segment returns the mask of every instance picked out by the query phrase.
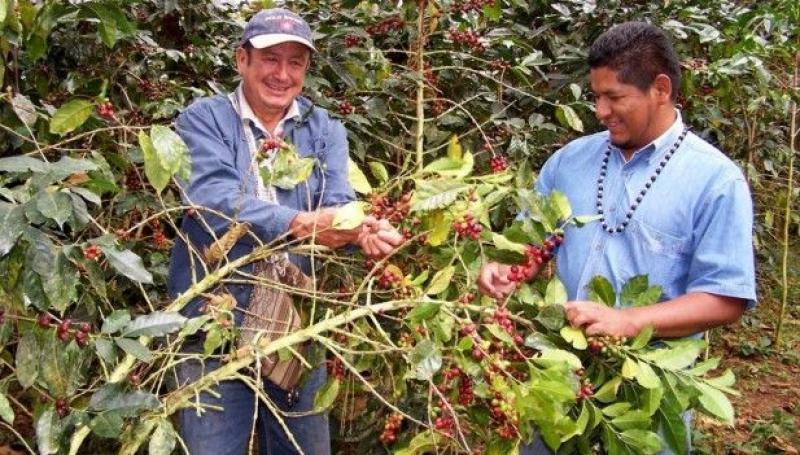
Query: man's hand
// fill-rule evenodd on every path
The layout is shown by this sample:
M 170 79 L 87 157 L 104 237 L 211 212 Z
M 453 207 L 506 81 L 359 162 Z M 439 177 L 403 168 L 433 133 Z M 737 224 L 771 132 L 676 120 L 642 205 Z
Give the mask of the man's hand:
M 478 279 L 478 286 L 482 293 L 490 296 L 501 301 L 517 289 L 517 283 L 508 279 L 511 266 L 495 262 L 490 262 L 482 267 Z
M 383 219 L 378 220 L 373 217 L 367 216 L 361 226 L 361 231 L 357 243 L 362 249 L 367 257 L 374 258 L 381 258 L 390 254 L 395 250 L 404 242 L 404 238 L 387 220 Z
M 349 230 L 335 229 L 333 225 L 337 209 L 333 207 L 322 209 L 318 211 L 301 212 L 290 222 L 290 232 L 295 238 L 302 239 L 313 237 L 316 243 L 332 248 L 338 248 L 348 244 L 354 243 L 358 240 L 362 230 L 361 226 Z
M 588 301 L 570 301 L 565 304 L 566 314 L 571 326 L 583 329 L 586 335 L 607 335 L 633 338 L 638 335 L 642 328 L 632 313 L 622 309 L 618 309 L 594 302 Z

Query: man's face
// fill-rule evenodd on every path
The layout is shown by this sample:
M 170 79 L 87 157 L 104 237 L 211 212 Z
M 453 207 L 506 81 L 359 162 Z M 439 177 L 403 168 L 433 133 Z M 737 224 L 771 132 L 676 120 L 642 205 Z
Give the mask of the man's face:
M 305 76 L 310 61 L 310 50 L 302 44 L 293 42 L 287 42 L 261 49 L 251 49 L 249 53 L 243 48 L 238 48 L 236 52 L 237 67 L 243 82 L 243 89 L 248 102 L 256 113 L 267 113 L 284 112 L 291 104 L 295 97 L 299 95 L 302 90 Z
M 621 82 L 617 76 L 617 71 L 604 67 L 592 68 L 590 74 L 591 88 L 595 97 L 596 117 L 609 131 L 611 143 L 627 152 L 633 152 L 648 144 L 659 136 L 661 125 L 658 121 L 659 108 L 663 100 L 654 86 L 644 91 L 633 85 Z

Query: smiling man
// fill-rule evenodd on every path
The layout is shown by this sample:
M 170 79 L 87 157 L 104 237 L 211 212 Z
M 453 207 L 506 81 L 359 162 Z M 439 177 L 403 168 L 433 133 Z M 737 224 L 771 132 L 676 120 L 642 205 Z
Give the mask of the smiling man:
M 184 218 L 181 228 L 189 244 L 179 237 L 172 252 L 169 276 L 169 291 L 176 297 L 205 276 L 204 251 L 231 227 L 230 219 L 249 225 L 250 233 L 237 242 L 227 255 L 229 261 L 249 254 L 257 244 L 289 239 L 299 240 L 312 237 L 315 242 L 335 249 L 350 244 L 360 246 L 368 256 L 378 257 L 391 253 L 404 239 L 388 222 L 367 218 L 358 228 L 343 230 L 334 228 L 336 207 L 356 199 L 348 180 L 348 145 L 344 125 L 300 95 L 314 49 L 311 29 L 301 17 L 285 9 L 270 9 L 259 12 L 247 22 L 234 58 L 242 81 L 233 93 L 197 100 L 178 117 L 175 127 L 190 149 L 193 173 L 183 187 L 185 202 L 207 209 Z M 297 454 L 296 445 L 306 454 L 324 455 L 330 452 L 327 414 L 312 411 L 315 394 L 326 381 L 324 366 L 313 369 L 304 382 L 297 383 L 299 360 L 263 360 L 262 364 L 263 390 L 273 406 L 267 406 L 244 381 L 222 381 L 213 392 L 198 394 L 204 409 L 184 409 L 179 412 L 180 432 L 190 454 L 244 454 L 251 445 L 250 434 L 256 429 L 260 454 Z M 244 333 L 258 330 L 274 332 L 295 326 L 297 319 L 288 292 L 232 282 L 223 289 L 235 297 L 234 322 Z M 276 151 L 282 140 L 291 143 L 301 157 L 314 158 L 314 170 L 306 180 L 292 187 L 265 185 L 260 176 L 262 168 L 271 170 Z M 239 272 L 267 279 L 309 275 L 312 265 L 308 258 L 278 252 L 273 257 L 242 267 Z M 220 365 L 220 357 L 230 352 L 230 346 L 202 362 L 189 360 L 178 366 L 179 385 L 189 384 Z M 199 337 L 183 344 L 184 353 L 203 352 L 203 340 Z M 198 316 L 205 299 L 194 299 L 183 311 L 186 316 Z M 284 281 L 285 286 L 301 287 Z
M 590 48 L 589 59 L 591 88 L 595 97 L 596 116 L 607 130 L 572 141 L 547 160 L 535 185 L 543 195 L 558 190 L 567 196 L 575 214 L 598 214 L 599 221 L 580 228 L 569 226 L 556 256 L 558 276 L 568 290 L 567 316 L 572 326 L 582 328 L 587 335 L 614 335 L 631 337 L 647 326 L 652 326 L 659 337 L 689 336 L 736 320 L 756 299 L 752 237 L 753 206 L 747 184 L 739 168 L 721 152 L 688 130 L 675 104 L 680 83 L 680 65 L 667 34 L 653 25 L 632 21 L 615 27 L 601 35 Z M 663 286 L 662 302 L 654 305 L 634 308 L 614 308 L 587 301 L 589 281 L 598 274 L 609 279 L 618 294 L 624 283 L 636 275 L 647 275 L 651 283 Z M 484 293 L 502 299 L 516 288 L 508 278 L 509 266 L 489 262 L 480 272 L 479 285 Z M 522 450 L 523 454 L 550 453 L 539 440 Z

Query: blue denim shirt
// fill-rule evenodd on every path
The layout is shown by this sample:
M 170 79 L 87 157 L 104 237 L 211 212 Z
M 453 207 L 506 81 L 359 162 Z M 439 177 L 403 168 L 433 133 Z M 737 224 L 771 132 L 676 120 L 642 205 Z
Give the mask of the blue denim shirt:
M 626 281 L 636 275 L 647 274 L 650 282 L 663 286 L 662 300 L 668 300 L 690 292 L 704 292 L 745 299 L 751 308 L 755 303 L 756 294 L 752 237 L 753 209 L 749 190 L 740 169 L 720 151 L 690 132 L 637 208 L 626 231 L 609 235 L 596 221 L 579 228 L 571 226 L 566 229 L 564 241 L 557 254 L 557 272 L 572 300 L 586 299 L 589 281 L 598 274 L 608 278 L 618 294 Z M 541 172 L 535 188 L 545 195 L 554 189 L 566 194 L 574 214 L 596 214 L 597 184 L 602 158 L 609 144 L 608 131 L 576 139 L 550 157 Z M 675 122 L 658 140 L 636 152 L 627 163 L 620 150 L 614 147 L 610 156 L 604 187 L 604 212 L 610 226 L 617 226 L 623 221 L 630 206 L 684 127 L 679 113 Z
M 252 233 L 266 244 L 287 233 L 291 221 L 299 211 L 311 210 L 321 206 L 335 206 L 354 200 L 355 195 L 348 181 L 348 146 L 346 132 L 341 122 L 330 117 L 324 109 L 314 106 L 308 99 L 297 97 L 300 115 L 285 122 L 283 136 L 292 143 L 302 157 L 313 157 L 318 159 L 312 175 L 304 182 L 289 190 L 276 189 L 279 204 L 265 202 L 257 196 L 257 178 L 251 167 L 252 161 L 241 120 L 226 96 L 220 95 L 196 101 L 180 114 L 176 123 L 177 132 L 189 147 L 192 163 L 191 177 L 183 186 L 183 201 L 224 213 L 237 221 L 250 223 Z M 214 241 L 198 216 L 184 217 L 181 228 L 194 246 L 194 268 L 185 242 L 177 238 L 172 252 L 168 283 L 169 292 L 174 298 L 204 276 L 199 254 Z M 227 258 L 234 259 L 250 253 L 258 242 L 245 235 L 230 251 Z M 218 237 L 228 230 L 228 220 L 203 211 L 204 220 Z M 236 298 L 240 308 L 246 308 L 252 286 L 232 284 L 226 287 Z M 291 260 L 308 274 L 311 264 L 306 257 L 289 256 Z M 184 309 L 184 314 L 195 315 L 200 305 L 200 299 L 196 299 Z M 251 126 L 257 138 L 262 134 L 259 129 Z M 241 322 L 242 315 L 238 312 L 236 322 Z M 245 267 L 242 271 L 249 272 L 253 267 Z

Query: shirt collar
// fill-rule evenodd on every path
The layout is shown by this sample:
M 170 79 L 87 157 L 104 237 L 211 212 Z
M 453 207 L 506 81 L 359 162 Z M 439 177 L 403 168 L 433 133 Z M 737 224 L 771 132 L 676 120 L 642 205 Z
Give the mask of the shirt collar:
M 292 119 L 296 121 L 300 119 L 300 109 L 297 100 L 293 100 L 283 117 L 276 126 L 274 131 L 270 132 L 266 128 L 255 114 L 252 109 L 243 93 L 241 82 L 236 91 L 236 95 L 238 99 L 241 111 L 241 115 L 242 119 L 251 121 L 253 125 L 261 131 L 266 137 L 278 136 L 282 135 L 284 126 L 287 120 Z

